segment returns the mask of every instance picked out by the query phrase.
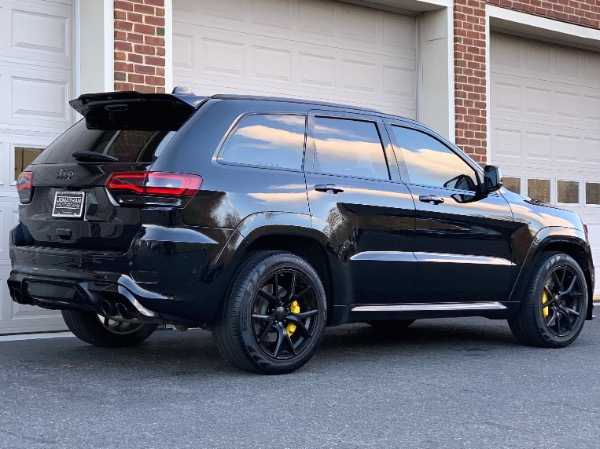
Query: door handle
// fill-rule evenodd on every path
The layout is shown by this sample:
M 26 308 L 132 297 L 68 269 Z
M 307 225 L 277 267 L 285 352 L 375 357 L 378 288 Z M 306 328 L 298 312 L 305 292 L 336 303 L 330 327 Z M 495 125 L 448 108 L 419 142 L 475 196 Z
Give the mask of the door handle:
M 333 184 L 317 184 L 313 187 L 315 191 L 325 192 L 329 192 L 330 191 L 335 194 L 339 193 L 344 192 L 344 189 Z
M 432 204 L 437 205 L 444 202 L 443 198 L 436 195 L 420 195 L 419 197 L 419 201 Z

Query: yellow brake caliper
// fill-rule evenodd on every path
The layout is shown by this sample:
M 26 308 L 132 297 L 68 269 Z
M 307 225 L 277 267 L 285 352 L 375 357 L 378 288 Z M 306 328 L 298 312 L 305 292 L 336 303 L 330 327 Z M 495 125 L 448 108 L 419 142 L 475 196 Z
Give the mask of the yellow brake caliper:
M 296 325 L 292 323 L 288 323 L 286 327 L 287 333 L 290 337 L 294 333 L 297 327 Z M 294 301 L 290 306 L 290 311 L 293 313 L 299 313 L 301 309 L 300 308 L 298 301 Z
M 544 304 L 548 302 L 549 298 L 548 294 L 546 290 L 544 290 L 542 297 L 542 304 Z M 542 312 L 544 318 L 547 318 L 549 314 L 549 307 L 543 307 Z

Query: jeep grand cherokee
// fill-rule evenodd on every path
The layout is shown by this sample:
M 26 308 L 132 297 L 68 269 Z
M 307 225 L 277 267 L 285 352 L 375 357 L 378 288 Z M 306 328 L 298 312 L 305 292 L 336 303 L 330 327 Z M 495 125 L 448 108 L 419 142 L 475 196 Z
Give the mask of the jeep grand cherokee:
M 503 190 L 499 169 L 490 165 L 483 169 L 437 133 L 416 121 L 361 108 L 298 100 L 224 95 L 201 97 L 179 88 L 172 95 L 129 92 L 86 94 L 70 103 L 84 118 L 52 143 L 18 178 L 19 222 L 10 235 L 11 274 L 8 283 L 13 301 L 61 310 L 67 326 L 79 339 L 97 346 L 132 346 L 149 337 L 159 323 L 178 327 L 210 327 L 221 354 L 242 369 L 265 373 L 287 373 L 304 365 L 316 351 L 326 326 L 365 321 L 375 327 L 400 329 L 421 318 L 475 316 L 507 320 L 516 338 L 526 344 L 545 347 L 567 346 L 577 338 L 587 318 L 591 318 L 594 270 L 585 226 L 577 215 Z

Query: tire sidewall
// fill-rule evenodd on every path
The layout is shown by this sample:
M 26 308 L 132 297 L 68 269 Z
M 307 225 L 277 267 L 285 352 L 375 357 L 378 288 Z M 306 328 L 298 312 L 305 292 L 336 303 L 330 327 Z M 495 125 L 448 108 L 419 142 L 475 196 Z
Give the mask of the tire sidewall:
M 535 275 L 534 286 L 531 292 L 531 297 L 529 298 L 533 305 L 533 310 L 536 324 L 543 339 L 548 342 L 551 346 L 560 347 L 567 346 L 577 338 L 583 327 L 585 320 L 585 315 L 587 310 L 588 294 L 587 285 L 584 273 L 575 260 L 566 254 L 559 253 L 551 256 L 541 264 Z M 561 266 L 567 266 L 575 271 L 580 280 L 582 292 L 582 298 L 581 315 L 575 324 L 574 330 L 566 336 L 561 337 L 556 335 L 548 329 L 542 311 L 542 303 L 541 299 L 543 295 L 545 281 L 551 271 Z
M 292 254 L 286 253 L 278 253 L 266 257 L 256 266 L 247 268 L 234 287 L 234 293 L 241 293 L 240 298 L 239 316 L 237 318 L 237 323 L 244 348 L 251 362 L 260 372 L 275 373 L 284 373 L 293 371 L 308 362 L 318 347 L 322 339 L 326 318 L 326 298 L 322 283 L 317 273 L 312 266 L 302 259 Z M 290 268 L 295 269 L 301 272 L 313 286 L 318 310 L 313 336 L 294 358 L 282 360 L 274 358 L 265 352 L 257 342 L 252 329 L 252 307 L 259 288 L 265 280 L 280 270 Z

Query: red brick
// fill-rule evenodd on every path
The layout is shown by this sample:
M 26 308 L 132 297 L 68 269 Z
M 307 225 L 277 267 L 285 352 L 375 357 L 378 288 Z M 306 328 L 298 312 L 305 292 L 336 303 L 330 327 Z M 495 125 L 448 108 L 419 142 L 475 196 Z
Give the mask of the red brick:
M 114 9 L 117 10 L 133 11 L 133 5 L 131 2 L 127 1 L 115 0 L 114 3 Z
M 157 31 L 156 27 L 153 26 L 140 23 L 135 23 L 133 26 L 134 31 L 138 33 L 154 35 Z
M 144 3 L 148 5 L 153 5 L 159 7 L 163 7 L 165 6 L 164 2 L 165 4 L 164 0 L 144 0 Z
M 126 81 L 127 79 L 127 74 L 124 72 L 119 71 L 115 71 L 114 76 L 114 80 L 117 81 Z
M 127 56 L 127 60 L 134 63 L 143 63 L 143 57 L 144 56 L 133 53 L 129 53 Z
M 116 71 L 131 72 L 133 69 L 133 64 L 128 63 L 120 61 L 116 61 L 114 65 L 114 70 Z
M 155 73 L 155 68 L 151 66 L 143 65 L 135 65 L 134 68 L 134 72 L 139 74 L 150 75 L 154 75 Z
M 127 81 L 133 83 L 139 84 L 143 84 L 144 82 L 144 75 L 129 73 L 127 77 Z
M 149 65 L 156 66 L 164 67 L 165 65 L 165 59 L 163 58 L 150 56 L 146 56 L 145 59 L 145 63 Z
M 158 37 L 146 35 L 144 37 L 144 43 L 148 45 L 158 46 L 160 47 L 164 47 L 165 43 L 165 41 L 164 37 Z
M 156 50 L 154 47 L 146 45 L 135 45 L 134 48 L 136 53 L 146 55 L 154 55 Z
M 143 14 L 148 14 L 155 15 L 158 9 L 153 6 L 142 4 L 136 4 L 138 3 L 134 4 L 133 9 L 134 11 Z
M 126 20 L 127 18 L 127 12 L 125 11 L 119 10 L 115 10 L 114 13 L 114 19 L 119 20 Z
M 127 33 L 127 41 L 131 43 L 144 43 L 144 35 L 142 35 L 138 33 Z
M 165 25 L 165 21 L 164 17 L 156 17 L 148 15 L 144 17 L 144 23 L 150 24 L 153 25 L 160 27 L 164 27 Z
M 152 85 L 155 86 L 164 86 L 164 78 L 155 76 L 146 76 L 145 79 L 146 84 Z
M 128 13 L 127 14 L 127 19 L 129 22 L 138 23 L 143 23 L 143 18 L 142 14 L 130 12 Z
M 131 31 L 133 28 L 133 24 L 129 22 L 121 20 L 115 20 L 114 25 L 115 29 L 118 30 Z
M 127 60 L 127 53 L 120 51 L 115 51 L 114 56 L 116 61 L 123 61 Z
M 133 84 L 129 83 L 115 82 L 114 85 L 115 90 L 120 91 L 129 91 L 134 90 L 134 88 Z
M 119 50 L 127 52 L 131 52 L 132 50 L 132 45 L 130 44 L 131 43 L 118 41 L 114 43 L 114 46 L 115 50 Z

